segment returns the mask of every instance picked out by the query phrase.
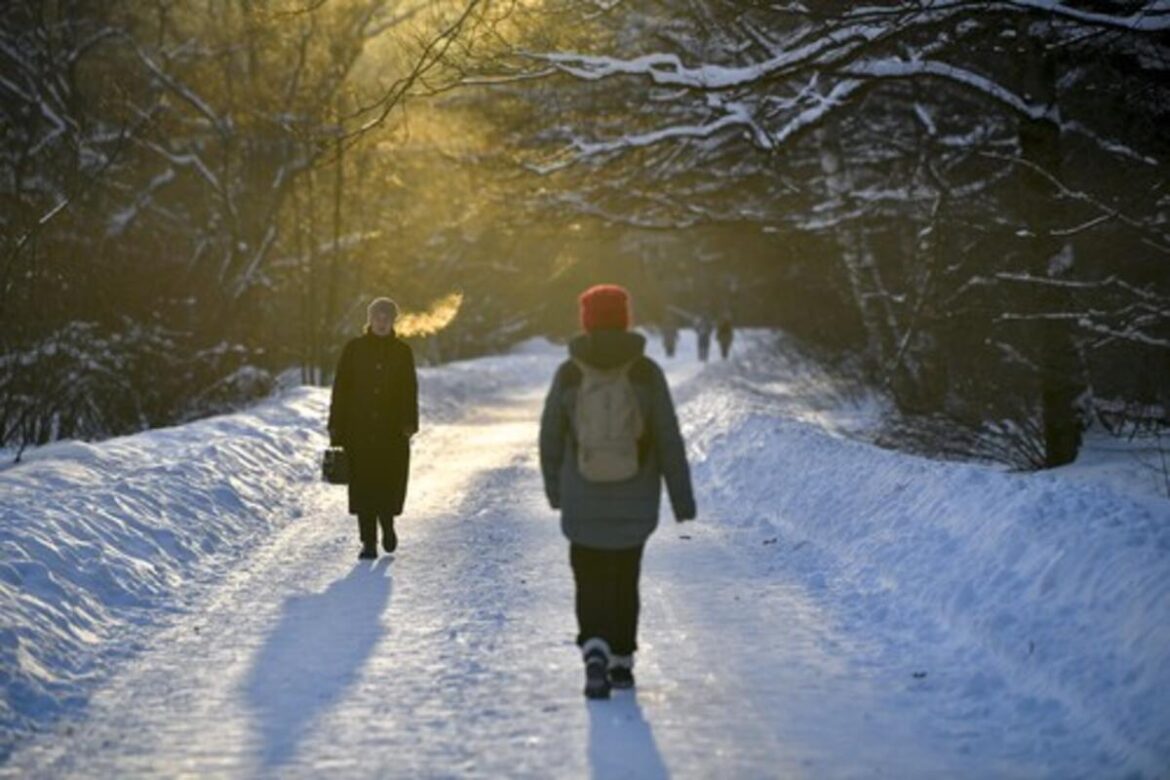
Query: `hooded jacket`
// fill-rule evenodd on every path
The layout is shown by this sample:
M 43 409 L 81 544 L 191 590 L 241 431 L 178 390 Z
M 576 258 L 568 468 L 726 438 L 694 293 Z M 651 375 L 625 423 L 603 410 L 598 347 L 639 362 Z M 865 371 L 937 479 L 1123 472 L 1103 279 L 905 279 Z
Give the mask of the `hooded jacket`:
M 576 336 L 569 344 L 570 357 L 558 369 L 545 402 L 540 428 L 540 451 L 542 475 L 547 498 L 554 509 L 560 509 L 563 534 L 574 543 L 600 549 L 623 549 L 642 545 L 657 526 L 663 480 L 666 484 L 674 514 L 677 520 L 692 520 L 696 511 L 686 454 L 668 385 L 660 367 L 644 354 L 645 338 L 639 334 L 616 330 L 600 330 Z M 628 376 L 636 394 L 646 429 L 639 443 L 639 472 L 632 478 L 619 482 L 599 483 L 587 481 L 579 474 L 572 416 L 583 375 L 573 359 L 604 370 L 631 363 Z

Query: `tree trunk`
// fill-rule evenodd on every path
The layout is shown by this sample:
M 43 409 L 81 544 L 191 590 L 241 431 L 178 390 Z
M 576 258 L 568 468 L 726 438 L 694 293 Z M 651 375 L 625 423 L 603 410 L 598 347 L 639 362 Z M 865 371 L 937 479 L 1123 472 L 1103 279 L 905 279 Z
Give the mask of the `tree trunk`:
M 335 149 L 336 155 L 333 206 L 333 247 L 327 272 L 328 274 L 324 318 L 324 341 L 320 357 L 324 362 L 321 368 L 321 375 L 326 382 L 331 381 L 333 368 L 336 363 L 335 357 L 337 314 L 337 290 L 339 283 L 338 277 L 341 269 L 341 243 L 344 152 L 344 145 L 340 137 L 336 140 Z
M 318 236 L 316 216 L 317 203 L 316 194 L 316 169 L 307 172 L 308 204 L 308 217 L 307 222 L 308 232 L 307 253 L 308 273 L 306 278 L 309 315 L 309 363 L 312 384 L 321 384 L 321 339 L 320 332 L 322 325 L 320 313 L 319 296 L 320 277 L 319 270 Z
M 1020 148 L 1027 167 L 1022 171 L 1025 216 L 1031 228 L 1025 242 L 1025 266 L 1028 272 L 1039 277 L 1056 277 L 1066 274 L 1072 263 L 1062 262 L 1071 249 L 1051 231 L 1060 224 L 1061 207 L 1051 184 L 1038 170 L 1060 180 L 1062 173 L 1060 130 L 1055 105 L 1054 66 L 1035 35 L 1026 26 L 1020 31 L 1025 49 L 1023 60 L 1025 97 L 1051 110 L 1041 119 L 1022 117 L 1019 128 Z M 1040 355 L 1040 399 L 1045 450 L 1045 468 L 1051 468 L 1075 461 L 1081 441 L 1081 422 L 1076 401 L 1083 391 L 1081 362 L 1069 325 L 1065 320 L 1039 320 L 1038 344 Z M 1044 285 L 1034 310 L 1050 314 L 1072 310 L 1068 293 L 1057 286 Z
M 862 228 L 841 227 L 836 228 L 837 242 L 841 253 L 840 257 L 853 301 L 858 310 L 866 336 L 867 355 L 879 371 L 888 371 L 898 343 L 900 329 L 871 250 L 867 244 Z M 820 167 L 825 177 L 828 193 L 832 199 L 845 199 L 853 185 L 844 166 L 844 157 L 836 140 L 825 129 L 817 129 L 816 136 L 820 152 Z

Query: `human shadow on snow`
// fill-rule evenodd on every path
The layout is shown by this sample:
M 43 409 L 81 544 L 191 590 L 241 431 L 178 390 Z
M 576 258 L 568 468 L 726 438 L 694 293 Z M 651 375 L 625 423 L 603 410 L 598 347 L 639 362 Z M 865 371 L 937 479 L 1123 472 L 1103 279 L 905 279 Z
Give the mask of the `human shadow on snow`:
M 257 734 L 262 741 L 260 757 L 264 768 L 280 767 L 291 760 L 316 719 L 342 697 L 357 680 L 383 633 L 381 618 L 389 602 L 393 583 L 388 570 L 391 558 L 383 557 L 374 564 L 362 561 L 343 577 L 318 594 L 293 596 L 285 600 L 279 622 L 257 654 L 244 686 L 244 696 L 255 716 Z
M 609 701 L 587 701 L 590 719 L 588 754 L 591 777 L 600 780 L 604 778 L 637 778 L 641 780 L 668 780 L 670 775 L 657 746 L 652 729 L 641 709 L 635 692 L 616 692 Z

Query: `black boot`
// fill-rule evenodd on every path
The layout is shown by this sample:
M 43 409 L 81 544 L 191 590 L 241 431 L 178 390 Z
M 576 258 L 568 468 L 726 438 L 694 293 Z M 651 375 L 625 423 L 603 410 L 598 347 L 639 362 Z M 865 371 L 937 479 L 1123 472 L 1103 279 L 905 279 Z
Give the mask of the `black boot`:
M 611 655 L 608 676 L 612 689 L 628 689 L 634 687 L 634 677 L 632 672 L 633 664 L 633 654 L 624 656 Z
M 626 655 L 610 655 L 610 685 L 618 689 L 634 688 L 634 654 Z
M 394 521 L 392 517 L 388 520 L 383 520 L 382 524 L 383 538 L 382 545 L 386 553 L 393 553 L 397 547 L 398 541 L 394 526 Z
M 585 696 L 590 699 L 609 699 L 611 687 L 607 672 L 609 663 L 608 646 L 604 639 L 594 638 L 585 642 L 582 649 L 585 664 L 586 680 L 584 691 Z
M 609 681 L 613 689 L 629 689 L 634 687 L 634 678 L 631 670 L 622 667 L 619 667 L 609 670 Z
M 376 550 L 377 528 L 377 515 L 369 513 L 358 513 L 359 536 L 362 546 L 358 558 L 362 560 L 376 559 L 378 555 Z

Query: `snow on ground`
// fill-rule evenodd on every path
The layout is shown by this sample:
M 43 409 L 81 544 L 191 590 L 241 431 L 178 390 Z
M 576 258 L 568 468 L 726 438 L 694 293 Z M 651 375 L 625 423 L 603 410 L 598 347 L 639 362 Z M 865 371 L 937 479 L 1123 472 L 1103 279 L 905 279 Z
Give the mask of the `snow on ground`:
M 1098 429 L 1088 431 L 1076 462 L 1058 469 L 1054 472 L 1064 478 L 1085 483 L 1099 484 L 1135 498 L 1147 498 L 1153 506 L 1159 506 L 1170 497 L 1170 437 L 1144 435 L 1136 437 L 1114 436 Z
M 842 389 L 781 336 L 741 333 L 732 361 L 699 365 L 688 342 L 667 366 L 693 461 L 701 519 L 679 528 L 667 517 L 646 551 L 637 692 L 586 704 L 574 646 L 571 579 L 555 516 L 543 505 L 535 454 L 536 416 L 560 349 L 533 342 L 512 354 L 421 371 L 424 412 L 399 554 L 357 565 L 354 522 L 344 515 L 344 491 L 315 481 L 327 392 L 303 387 L 243 413 L 92 445 L 57 444 L 0 473 L 0 776 L 144 776 L 209 773 L 233 776 L 954 777 L 1170 777 L 1170 506 L 1129 488 L 1115 463 L 1029 476 L 911 457 L 857 441 L 885 413 L 881 401 Z
M 0 653 L 0 761 L 8 754 L 19 735 L 83 706 L 90 691 L 110 674 L 110 667 L 139 649 L 143 626 L 159 626 L 199 602 L 224 574 L 287 523 L 301 517 L 314 496 L 328 397 L 321 389 L 296 388 L 247 412 L 105 441 L 95 445 L 70 440 L 25 452 L 22 463 L 0 471 Z M 431 422 L 447 419 L 475 402 L 472 395 L 498 392 L 509 373 L 492 365 L 457 364 L 438 372 L 423 370 L 428 391 L 422 398 L 423 413 Z
M 26 453 L 27 463 L 0 471 L 0 610 L 4 617 L 0 629 L 0 756 L 8 752 L 18 734 L 83 705 L 90 690 L 105 677 L 110 663 L 134 651 L 143 637 L 137 628 L 156 623 L 196 602 L 198 594 L 252 547 L 263 544 L 273 530 L 296 518 L 298 499 L 288 488 L 314 476 L 313 453 L 319 408 L 314 391 L 304 389 L 249 412 L 90 445 L 73 441 Z

